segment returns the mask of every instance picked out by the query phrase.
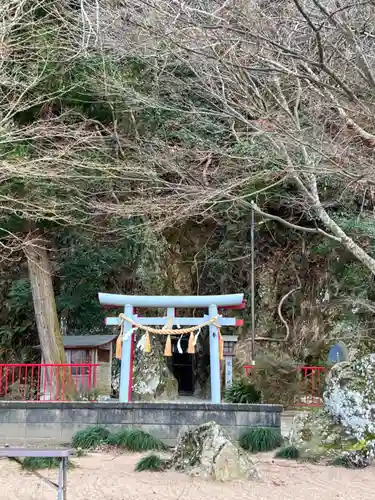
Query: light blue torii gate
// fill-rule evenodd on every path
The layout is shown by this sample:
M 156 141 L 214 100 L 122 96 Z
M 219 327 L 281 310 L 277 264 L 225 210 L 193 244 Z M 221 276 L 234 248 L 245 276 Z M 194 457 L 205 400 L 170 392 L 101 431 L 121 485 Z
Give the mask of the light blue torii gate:
M 217 316 L 220 308 L 235 309 L 242 309 L 244 305 L 244 294 L 238 294 L 207 296 L 134 296 L 103 293 L 98 293 L 99 301 L 102 306 L 109 308 L 124 308 L 124 315 L 138 324 L 150 326 L 165 325 L 168 320 L 173 320 L 173 325 L 186 326 L 196 326 Z M 125 403 L 131 401 L 134 348 L 133 325 L 128 321 L 124 321 L 124 333 L 122 345 L 119 400 Z M 220 376 L 219 338 L 217 326 L 209 324 L 210 358 L 211 403 L 220 403 L 221 399 Z M 208 315 L 199 318 L 175 317 L 175 308 L 201 308 L 208 309 Z M 134 312 L 134 308 L 160 308 L 167 308 L 167 317 L 139 317 Z M 221 326 L 243 326 L 243 320 L 232 318 L 224 318 L 219 316 L 216 322 Z M 122 320 L 117 317 L 107 317 L 104 323 L 109 326 L 119 326 Z

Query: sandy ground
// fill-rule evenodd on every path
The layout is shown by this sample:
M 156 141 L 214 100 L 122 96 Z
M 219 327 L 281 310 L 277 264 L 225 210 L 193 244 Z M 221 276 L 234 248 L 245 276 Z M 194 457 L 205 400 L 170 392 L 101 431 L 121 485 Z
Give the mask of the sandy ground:
M 159 473 L 134 473 L 134 466 L 141 455 L 126 455 L 114 456 L 106 454 L 94 454 L 74 460 L 78 466 L 68 472 L 68 500 L 201 500 L 227 500 L 232 498 L 238 500 L 315 500 L 323 498 L 327 500 L 339 499 L 364 500 L 374 498 L 375 482 L 374 467 L 363 470 L 350 470 L 284 461 L 273 461 L 271 456 L 267 455 L 258 458 L 261 477 L 259 481 L 220 483 L 200 480 L 183 474 L 173 472 Z M 0 459 L 0 498 L 5 500 L 55 500 L 57 496 L 55 490 L 30 473 L 21 470 L 18 465 L 5 459 Z M 52 479 L 56 479 L 58 473 L 54 471 L 45 474 Z

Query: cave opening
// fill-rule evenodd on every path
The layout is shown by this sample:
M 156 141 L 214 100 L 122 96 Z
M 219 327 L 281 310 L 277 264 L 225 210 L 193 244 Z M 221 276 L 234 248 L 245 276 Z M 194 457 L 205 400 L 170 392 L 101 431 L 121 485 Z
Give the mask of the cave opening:
M 172 371 L 178 383 L 178 389 L 179 395 L 193 395 L 195 390 L 195 354 L 190 354 L 187 352 L 188 346 L 188 336 L 183 336 L 181 339 L 180 346 L 182 353 L 179 351 L 178 346 L 179 337 L 172 338 Z

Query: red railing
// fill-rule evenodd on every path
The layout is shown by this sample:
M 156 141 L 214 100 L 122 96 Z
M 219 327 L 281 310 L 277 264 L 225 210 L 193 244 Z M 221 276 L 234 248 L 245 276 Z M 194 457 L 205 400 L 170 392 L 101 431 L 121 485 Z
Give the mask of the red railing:
M 323 406 L 323 396 L 325 372 L 326 368 L 322 366 L 300 366 L 296 368 L 296 394 L 293 406 L 296 407 L 319 407 Z M 245 375 L 249 376 L 252 370 L 256 368 L 253 364 L 248 364 L 244 366 Z M 279 404 L 283 404 L 282 400 Z
M 89 399 L 93 394 L 97 386 L 97 370 L 98 364 L 93 364 L 83 363 L 81 364 L 0 364 L 0 398 L 4 400 L 45 401 L 66 401 L 76 397 L 81 399 L 85 398 Z
M 325 367 L 319 366 L 298 366 L 297 389 L 297 394 L 295 404 L 296 407 L 318 407 L 323 406 L 323 393 L 324 387 Z

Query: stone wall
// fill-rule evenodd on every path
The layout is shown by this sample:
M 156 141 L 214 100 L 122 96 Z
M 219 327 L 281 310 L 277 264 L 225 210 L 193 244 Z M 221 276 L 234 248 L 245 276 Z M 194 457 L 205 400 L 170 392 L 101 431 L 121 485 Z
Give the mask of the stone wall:
M 282 407 L 278 405 L 255 405 L 183 403 L 149 403 L 141 402 L 124 404 L 113 402 L 103 402 L 99 403 L 85 402 L 54 403 L 0 402 L 0 447 L 6 443 L 10 445 L 19 445 L 44 444 L 48 446 L 54 444 L 66 444 L 70 442 L 72 437 L 77 431 L 93 425 L 102 425 L 114 432 L 124 426 L 137 427 L 149 432 L 171 445 L 175 444 L 178 433 L 183 428 L 187 428 L 210 421 L 214 421 L 224 427 L 231 436 L 237 437 L 245 427 L 254 426 L 274 427 L 280 429 Z

